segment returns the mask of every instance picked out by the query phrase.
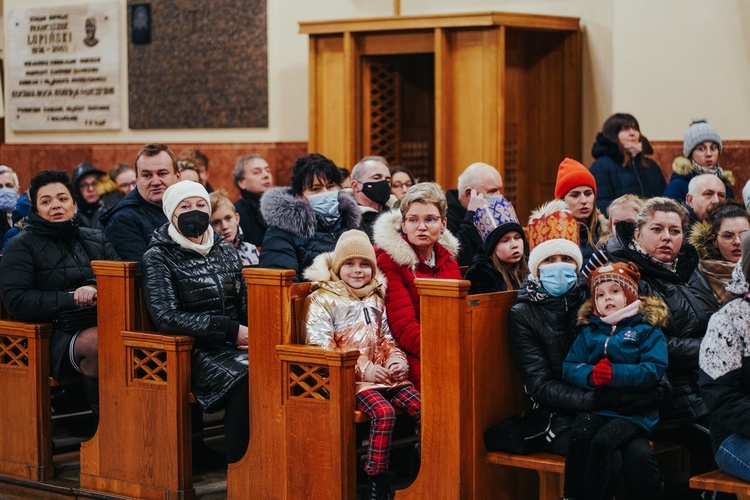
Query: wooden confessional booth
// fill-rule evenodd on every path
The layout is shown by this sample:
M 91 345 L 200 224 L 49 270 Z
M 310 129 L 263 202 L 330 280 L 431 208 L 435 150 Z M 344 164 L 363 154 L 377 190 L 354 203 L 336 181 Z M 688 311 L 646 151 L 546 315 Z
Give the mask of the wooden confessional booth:
M 385 156 L 391 164 L 408 167 L 420 180 L 434 180 L 447 189 L 456 187 L 458 174 L 468 165 L 479 160 L 497 167 L 503 178 L 506 193 L 524 222 L 531 209 L 552 197 L 558 164 L 565 157 L 581 158 L 582 97 L 581 34 L 578 18 L 492 12 L 479 13 L 378 18 L 300 23 L 300 32 L 310 36 L 309 151 L 327 155 L 340 165 L 351 169 L 360 158 L 369 154 Z

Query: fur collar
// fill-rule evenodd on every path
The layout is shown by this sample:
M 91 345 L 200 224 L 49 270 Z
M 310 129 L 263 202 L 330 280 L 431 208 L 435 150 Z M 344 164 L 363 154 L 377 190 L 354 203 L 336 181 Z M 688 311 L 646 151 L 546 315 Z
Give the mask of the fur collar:
M 700 221 L 692 224 L 689 241 L 695 247 L 701 260 L 723 260 L 718 249 L 714 244 L 716 241 L 716 237 L 712 231 L 712 226 L 708 223 L 704 221 Z
M 309 238 L 315 234 L 318 224 L 318 217 L 310 205 L 304 200 L 293 195 L 291 189 L 286 187 L 275 187 L 266 191 L 261 199 L 261 214 L 269 227 L 274 226 L 294 235 Z M 338 196 L 340 216 L 345 226 L 349 229 L 359 229 L 361 220 L 361 212 L 355 200 L 347 193 L 340 191 Z
M 374 226 L 373 237 L 376 246 L 387 253 L 398 266 L 407 266 L 412 269 L 416 268 L 420 261 L 416 253 L 409 243 L 404 239 L 401 224 L 402 215 L 399 209 L 394 211 L 385 212 L 378 218 Z M 440 236 L 438 241 L 439 245 L 449 252 L 456 259 L 460 247 L 458 239 L 447 230 Z
M 331 271 L 333 263 L 333 252 L 327 252 L 318 255 L 310 266 L 304 272 L 304 278 L 309 281 L 316 282 L 316 287 L 321 287 L 329 289 L 337 293 L 338 287 L 325 286 L 323 282 L 341 283 L 340 288 L 344 290 L 344 294 L 348 294 L 345 287 L 339 278 L 335 277 Z M 380 295 L 384 297 L 387 284 L 386 278 L 378 268 L 376 270 L 374 279 L 377 283 L 376 289 Z
M 644 321 L 650 325 L 663 327 L 666 326 L 669 314 L 669 310 L 667 306 L 660 298 L 653 296 L 638 296 L 641 302 L 638 313 L 642 316 Z M 578 325 L 585 325 L 590 324 L 590 317 L 593 313 L 593 303 L 592 299 L 587 299 L 581 306 L 578 312 L 577 321 Z
M 673 172 L 678 175 L 685 177 L 692 176 L 696 174 L 695 168 L 691 160 L 684 156 L 680 155 L 674 159 L 672 166 Z M 734 180 L 733 171 L 722 168 L 720 177 L 725 183 L 731 186 L 734 185 Z

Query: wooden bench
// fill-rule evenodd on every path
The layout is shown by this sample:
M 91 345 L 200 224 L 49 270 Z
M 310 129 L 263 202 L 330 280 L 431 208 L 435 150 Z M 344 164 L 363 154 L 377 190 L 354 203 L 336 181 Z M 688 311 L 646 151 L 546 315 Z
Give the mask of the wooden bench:
M 97 432 L 92 439 L 81 445 L 80 488 L 85 491 L 145 499 L 168 498 L 194 498 L 195 493 L 192 482 L 190 383 L 190 360 L 193 337 L 165 335 L 150 331 L 136 273 L 137 263 L 127 262 L 95 261 L 91 263 L 97 277 L 99 321 L 100 420 Z
M 710 472 L 695 476 L 690 478 L 689 483 L 691 488 L 699 490 L 714 491 L 735 494 L 739 500 L 750 500 L 750 482 L 745 481 L 736 477 L 730 475 L 720 470 L 715 470 Z

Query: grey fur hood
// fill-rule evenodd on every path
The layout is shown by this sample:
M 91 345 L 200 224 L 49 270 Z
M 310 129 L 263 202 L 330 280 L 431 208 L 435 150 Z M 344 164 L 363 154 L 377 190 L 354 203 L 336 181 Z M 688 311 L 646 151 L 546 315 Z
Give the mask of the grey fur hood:
M 261 214 L 269 227 L 274 226 L 294 235 L 309 238 L 315 234 L 318 219 L 317 215 L 308 202 L 293 195 L 290 187 L 276 187 L 270 189 L 263 194 L 260 203 Z M 339 191 L 338 199 L 339 203 L 339 211 L 345 226 L 349 229 L 359 229 L 361 220 L 361 212 L 355 200 L 347 193 Z
M 400 266 L 407 266 L 414 270 L 419 263 L 419 259 L 416 253 L 411 246 L 403 237 L 401 226 L 402 215 L 400 210 L 393 210 L 388 212 L 384 212 L 377 220 L 374 226 L 373 235 L 374 242 L 377 247 L 385 252 L 392 258 L 394 262 Z M 447 228 L 440 237 L 438 243 L 456 259 L 459 249 L 459 241 Z

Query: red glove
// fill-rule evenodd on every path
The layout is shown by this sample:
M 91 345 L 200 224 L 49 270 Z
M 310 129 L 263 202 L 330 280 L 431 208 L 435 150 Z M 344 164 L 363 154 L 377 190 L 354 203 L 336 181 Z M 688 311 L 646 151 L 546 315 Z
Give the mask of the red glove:
M 609 386 L 612 381 L 612 367 L 610 362 L 607 358 L 603 358 L 595 366 L 592 373 L 592 381 L 595 386 L 599 386 L 604 385 Z

